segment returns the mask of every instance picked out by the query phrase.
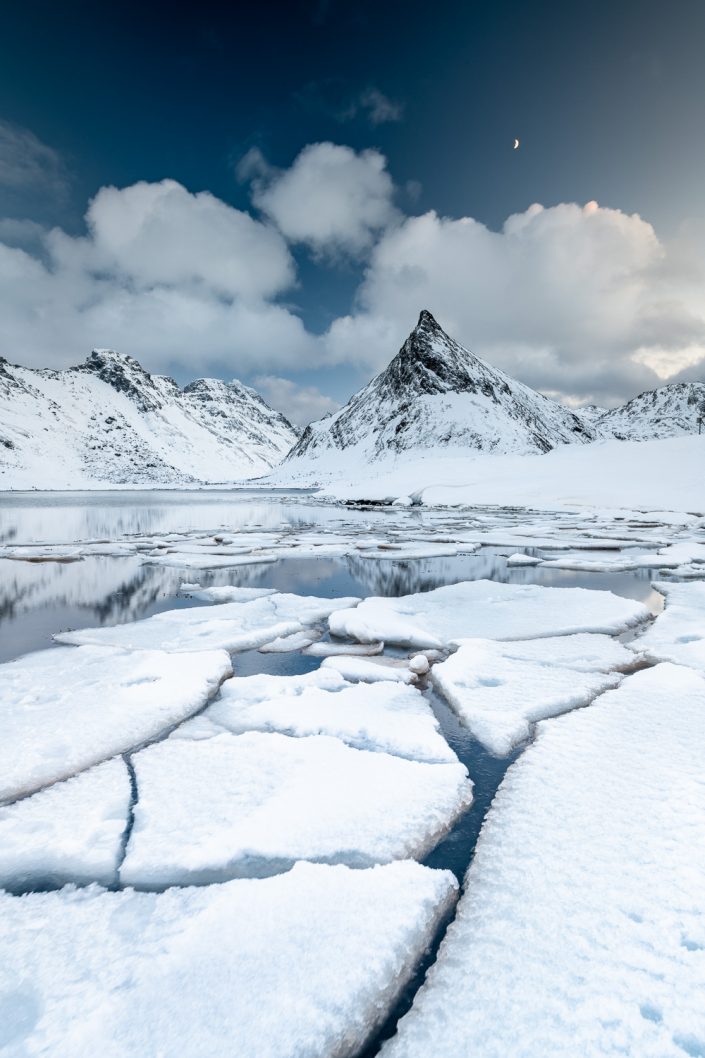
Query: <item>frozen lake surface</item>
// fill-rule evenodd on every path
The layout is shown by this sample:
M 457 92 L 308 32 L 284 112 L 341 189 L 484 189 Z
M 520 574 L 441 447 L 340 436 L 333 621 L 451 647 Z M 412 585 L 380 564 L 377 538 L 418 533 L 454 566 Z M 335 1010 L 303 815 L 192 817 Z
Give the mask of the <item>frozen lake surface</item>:
M 472 888 L 473 851 L 500 784 L 534 738 L 534 720 L 599 701 L 601 689 L 629 685 L 631 674 L 659 661 L 658 643 L 680 641 L 678 620 L 686 621 L 689 645 L 697 637 L 699 596 L 688 594 L 688 584 L 705 578 L 705 533 L 697 518 L 614 511 L 535 512 L 511 508 L 427 509 L 321 503 L 311 493 L 159 492 L 0 495 L 0 706 L 9 718 L 6 741 L 18 792 L 41 789 L 0 809 L 0 883 L 12 893 L 34 892 L 44 915 L 62 915 L 59 895 L 50 893 L 69 879 L 122 890 L 124 877 L 158 902 L 157 928 L 167 910 L 168 887 L 196 879 L 197 890 L 224 891 L 214 902 L 224 922 L 246 903 L 245 890 L 228 886 L 266 886 L 269 876 L 284 879 L 296 859 L 318 863 L 320 871 L 383 872 L 385 866 L 416 856 L 430 875 L 405 875 L 409 935 L 364 926 L 355 957 L 382 959 L 366 993 L 364 979 L 351 983 L 342 1023 L 314 1036 L 328 1041 L 306 1054 L 376 1055 L 401 1016 L 412 1016 L 453 914 L 452 883 Z M 684 586 L 664 634 L 648 633 L 655 655 L 639 648 L 644 629 L 664 610 L 664 596 L 654 581 Z M 120 725 L 106 713 L 100 737 L 86 737 L 85 712 L 93 693 L 104 701 L 119 694 Z M 17 757 L 7 738 L 22 736 L 33 709 L 42 723 L 40 760 Z M 69 1046 L 62 1019 L 71 1017 L 68 999 L 47 989 L 44 1001 L 56 1019 L 54 1047 Z M 295 900 L 303 900 L 308 888 L 353 885 L 345 874 L 296 875 Z M 494 703 L 513 708 L 512 737 L 492 735 Z M 111 914 L 103 889 L 78 913 L 89 924 Z M 270 1005 L 260 1016 L 276 1021 L 279 983 L 267 973 L 260 979 Z M 339 937 L 320 935 L 320 961 L 334 974 Z M 169 818 L 186 767 L 194 789 L 178 810 L 178 832 Z M 394 717 L 415 717 L 417 739 L 394 735 Z M 366 721 L 365 673 L 381 713 Z M 290 678 L 319 671 L 326 653 L 340 651 L 338 669 L 328 663 L 307 683 Z M 177 678 L 199 665 L 210 691 Z M 76 779 L 62 742 L 73 725 Z M 266 888 L 286 922 L 287 892 Z M 130 657 L 141 658 L 144 675 L 130 680 Z M 45 673 L 55 671 L 63 686 L 57 698 Z M 534 645 L 523 650 L 492 641 L 519 639 Z M 8 961 L 23 974 L 22 944 Z M 253 675 L 262 679 L 240 692 L 237 679 Z M 410 678 L 409 659 L 419 648 L 425 652 Z M 68 961 L 85 957 L 69 946 L 61 949 Z M 396 876 L 378 876 L 385 894 Z M 131 805 L 125 810 L 126 779 L 132 784 Z M 56 645 L 57 632 L 79 646 Z M 316 791 L 300 779 L 315 772 Z M 233 1033 L 244 1028 L 226 1021 L 222 1031 Z M 52 707 L 63 713 L 53 732 Z M 440 664 L 453 656 L 455 668 L 442 670 Z M 67 812 L 81 825 L 66 827 Z M 242 816 L 236 835 L 231 814 Z

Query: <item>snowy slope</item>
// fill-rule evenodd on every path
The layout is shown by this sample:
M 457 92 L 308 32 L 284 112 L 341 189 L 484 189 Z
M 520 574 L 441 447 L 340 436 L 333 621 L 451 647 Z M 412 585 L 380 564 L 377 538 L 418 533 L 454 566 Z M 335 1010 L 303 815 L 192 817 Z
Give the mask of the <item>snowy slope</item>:
M 360 466 L 385 457 L 442 450 L 523 454 L 545 452 L 560 444 L 592 440 L 591 428 L 575 413 L 514 380 L 459 345 L 445 333 L 428 311 L 422 311 L 417 325 L 387 368 L 347 402 L 344 407 L 308 427 L 288 457 L 282 475 L 337 468 L 342 458 Z
M 264 473 L 285 455 L 297 438 L 294 430 L 283 416 L 269 407 L 258 394 L 236 381 L 201 379 L 181 389 L 171 378 L 146 373 L 134 358 L 105 350 L 94 350 L 84 364 L 61 371 L 29 369 L 11 365 L 0 358 L 0 488 L 75 488 L 119 485 L 177 485 L 198 482 L 231 481 Z
M 648 440 L 698 433 L 698 420 L 703 419 L 702 429 L 705 433 L 705 382 L 692 382 L 667 385 L 655 390 L 642 393 L 621 407 L 604 412 L 589 420 L 599 436 L 628 440 Z

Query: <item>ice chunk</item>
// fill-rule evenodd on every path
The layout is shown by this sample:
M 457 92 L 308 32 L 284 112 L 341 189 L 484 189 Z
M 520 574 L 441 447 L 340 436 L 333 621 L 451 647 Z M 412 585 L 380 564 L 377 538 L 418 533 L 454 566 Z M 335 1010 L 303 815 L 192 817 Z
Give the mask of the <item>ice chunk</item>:
M 224 684 L 219 697 L 204 713 L 177 728 L 172 737 L 205 738 L 226 730 L 237 735 L 252 730 L 300 736 L 321 734 L 333 736 L 358 749 L 377 750 L 412 759 L 430 762 L 451 762 L 457 759 L 440 733 L 438 723 L 428 702 L 418 690 L 387 681 L 369 686 L 348 683 L 336 670 L 324 667 L 304 675 L 290 676 L 258 675 L 230 680 Z
M 265 597 L 242 601 L 165 611 L 144 620 L 111 627 L 91 628 L 58 634 L 54 637 L 58 642 L 78 644 L 90 643 L 107 644 L 129 649 L 153 647 L 176 652 L 220 648 L 232 651 L 256 648 L 277 638 L 291 635 L 326 618 L 335 610 L 357 604 L 357 598 L 327 599 L 276 593 Z
M 109 648 L 92 646 L 75 649 L 49 649 L 0 666 L 0 802 L 16 798 L 80 771 L 161 734 L 202 707 L 231 671 L 229 656 L 223 651 L 204 652 L 179 658 L 160 651 L 125 652 Z
M 59 887 L 71 882 L 82 884 L 95 881 L 107 886 L 115 883 L 131 801 L 131 785 L 127 768 L 122 758 L 114 758 L 75 777 L 51 786 L 32 796 L 0 808 L 0 887 L 14 891 Z
M 672 661 L 705 671 L 705 583 L 699 582 L 680 584 L 659 582 L 654 585 L 666 596 L 666 607 L 644 634 L 628 645 L 633 649 L 646 652 L 652 658 Z
M 352 749 L 335 738 L 320 736 L 300 738 L 254 732 L 236 736 L 226 733 L 203 741 L 170 740 L 153 745 L 133 757 L 139 791 L 134 824 L 121 874 L 122 883 L 148 888 L 277 873 L 301 858 L 364 867 L 410 856 L 423 857 L 439 840 L 471 800 L 472 786 L 462 763 L 424 764 L 381 753 Z
M 212 1058 L 235 1054 L 252 1058 L 353 1058 L 386 1017 L 455 900 L 457 886 L 450 872 L 432 870 L 408 861 L 362 871 L 302 863 L 279 877 L 161 893 L 107 892 L 98 888 L 14 897 L 0 894 L 0 945 L 4 954 L 0 971 L 0 1049 L 9 1056 L 30 1055 L 118 1058 L 131 1054 L 140 1058 Z
M 384 643 L 346 643 L 342 641 L 325 641 L 316 643 L 304 649 L 303 653 L 307 655 L 322 657 L 347 655 L 352 656 L 374 656 L 382 653 L 384 649 Z
M 577 668 L 553 663 L 552 645 L 557 644 L 557 659 L 561 654 L 561 638 L 530 641 L 529 657 L 516 656 L 515 645 L 477 639 L 463 641 L 455 654 L 433 669 L 432 681 L 478 740 L 493 754 L 503 756 L 528 737 L 533 722 L 588 704 L 596 695 L 618 684 L 620 676 L 590 669 L 588 659 L 576 648 Z M 620 644 L 616 644 L 628 659 L 630 654 Z M 588 638 L 603 639 L 599 637 L 565 637 L 565 639 Z
M 508 566 L 516 567 L 527 566 L 537 566 L 541 561 L 539 558 L 522 553 L 515 553 L 509 556 L 508 556 L 506 561 Z
M 425 654 L 417 654 L 409 659 L 409 668 L 415 675 L 424 675 L 429 672 L 430 666 L 429 660 Z
M 253 588 L 229 586 L 222 586 L 203 588 L 198 583 L 193 585 L 184 583 L 180 586 L 182 591 L 186 591 L 193 597 L 208 602 L 216 603 L 235 602 L 248 602 L 254 599 L 261 598 L 276 594 L 276 589 L 266 588 Z
M 586 672 L 606 672 L 633 667 L 635 660 L 633 646 L 630 650 L 618 640 L 608 635 L 582 633 L 552 637 L 505 642 L 498 648 L 504 658 L 522 661 L 529 661 L 566 667 Z
M 227 568 L 233 568 L 241 566 L 272 563 L 278 560 L 278 554 L 264 554 L 257 552 L 252 552 L 225 554 L 218 552 L 210 554 L 200 551 L 196 553 L 180 552 L 168 552 L 164 554 L 152 554 L 145 556 L 144 561 L 149 564 L 199 570 L 205 570 Z
M 346 679 L 352 681 L 370 683 L 381 681 L 391 681 L 408 684 L 414 682 L 417 678 L 416 674 L 404 660 L 392 658 L 369 658 L 344 655 L 340 656 L 330 656 L 324 659 L 321 665 L 322 669 L 333 669 Z
M 329 622 L 331 633 L 340 636 L 349 636 L 364 642 L 380 640 L 410 647 L 441 647 L 468 637 L 481 637 L 506 640 L 585 632 L 620 632 L 648 618 L 649 612 L 643 604 L 619 597 L 610 592 L 575 588 L 551 588 L 535 585 L 506 584 L 481 580 L 450 585 L 427 592 L 395 598 L 371 597 L 364 600 L 356 609 L 342 610 L 331 615 Z
M 313 644 L 322 635 L 322 631 L 311 629 L 307 629 L 309 630 L 297 632 L 287 636 L 279 637 L 272 641 L 263 645 L 258 649 L 263 653 L 281 653 L 300 650 Z
M 383 1058 L 451 1058 L 463 1056 L 540 1058 L 697 1055 L 705 1042 L 705 919 L 702 895 L 705 889 L 705 802 L 702 778 L 705 770 L 705 680 L 694 671 L 666 664 L 634 674 L 590 707 L 538 725 L 536 740 L 508 771 L 483 826 L 458 913 L 445 938 L 438 959 L 397 1034 L 382 1050 Z

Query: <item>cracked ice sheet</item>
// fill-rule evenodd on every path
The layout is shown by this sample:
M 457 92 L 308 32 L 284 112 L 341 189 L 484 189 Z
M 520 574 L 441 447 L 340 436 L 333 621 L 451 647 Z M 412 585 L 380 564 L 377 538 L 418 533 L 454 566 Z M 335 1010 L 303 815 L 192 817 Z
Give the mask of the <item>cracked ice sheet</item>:
M 95 643 L 117 646 L 130 650 L 152 647 L 173 652 L 187 652 L 218 648 L 233 651 L 257 648 L 278 638 L 291 635 L 326 618 L 337 609 L 354 605 L 359 601 L 355 598 L 328 599 L 277 593 L 249 600 L 170 610 L 140 621 L 110 627 L 92 628 L 57 634 L 53 637 L 59 642 L 75 644 Z
M 70 882 L 81 884 L 97 882 L 107 886 L 115 883 L 131 801 L 131 784 L 127 768 L 122 758 L 115 758 L 63 782 L 57 783 L 32 796 L 0 808 L 0 887 L 16 891 L 38 888 L 58 888 Z
M 385 754 L 352 749 L 334 737 L 316 736 L 299 738 L 253 732 L 241 735 L 223 734 L 201 741 L 171 740 L 154 745 L 133 756 L 139 792 L 134 824 L 120 878 L 123 883 L 145 888 L 275 874 L 304 859 L 362 867 L 412 856 L 422 858 L 441 838 L 472 799 L 472 784 L 462 763 L 424 764 Z
M 679 584 L 657 582 L 653 585 L 666 596 L 666 607 L 643 635 L 634 640 L 630 645 L 631 649 L 645 652 L 649 656 L 658 660 L 670 661 L 692 667 L 705 672 L 705 583 L 700 582 Z
M 300 737 L 320 734 L 334 736 L 354 748 L 383 752 L 424 762 L 456 762 L 457 758 L 442 736 L 432 709 L 420 691 L 387 681 L 370 686 L 348 683 L 339 673 L 327 667 L 296 676 L 257 675 L 229 680 L 223 685 L 219 698 L 200 715 L 177 728 L 170 738 L 202 739 L 227 731 L 237 735 L 249 731 L 273 732 Z
M 536 740 L 508 771 L 484 823 L 457 916 L 446 935 L 436 963 L 395 1036 L 382 1050 L 383 1058 L 453 1058 L 471 1054 L 487 1058 L 562 1058 L 577 1054 L 598 1058 L 682 1058 L 705 1053 L 705 918 L 702 895 L 705 890 L 705 680 L 692 670 L 666 664 L 633 675 L 591 707 L 539 725 Z
M 240 880 L 206 888 L 172 889 L 164 893 L 107 892 L 98 888 L 14 897 L 0 894 L 0 941 L 4 955 L 0 969 L 0 1052 L 23 1057 L 122 1058 L 129 1054 L 143 1058 L 225 1058 L 235 1053 L 252 1058 L 352 1058 L 382 1023 L 455 900 L 457 887 L 452 875 L 407 861 L 362 871 L 300 862 L 287 874 L 264 880 Z
M 619 683 L 621 677 L 607 671 L 618 666 L 629 666 L 635 662 L 634 654 L 608 636 L 578 635 L 506 644 L 480 639 L 462 641 L 456 653 L 432 670 L 433 682 L 474 736 L 494 755 L 504 756 L 529 737 L 533 723 L 587 704 L 597 695 Z
M 128 653 L 110 648 L 90 646 L 77 649 L 49 649 L 0 666 L 0 802 L 23 796 L 154 738 L 200 709 L 232 670 L 228 655 L 222 651 L 205 652 L 180 658 L 161 651 L 143 651 Z
M 441 648 L 465 638 L 478 637 L 510 640 L 584 632 L 607 633 L 621 632 L 647 619 L 651 615 L 642 603 L 619 597 L 610 592 L 578 588 L 554 588 L 522 584 L 518 585 L 479 580 L 446 586 L 427 592 L 395 598 L 368 597 L 355 609 L 345 609 L 330 615 L 329 626 L 332 634 L 342 637 L 348 636 L 363 642 L 379 640 L 408 647 L 423 648 Z

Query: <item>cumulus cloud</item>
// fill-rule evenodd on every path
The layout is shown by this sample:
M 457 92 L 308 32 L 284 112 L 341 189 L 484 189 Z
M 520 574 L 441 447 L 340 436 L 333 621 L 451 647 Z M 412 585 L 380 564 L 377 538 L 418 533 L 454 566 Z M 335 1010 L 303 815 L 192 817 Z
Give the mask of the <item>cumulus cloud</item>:
M 103 188 L 91 202 L 86 217 L 88 234 L 75 238 L 56 228 L 43 233 L 41 251 L 32 252 L 15 244 L 0 243 L 0 352 L 7 357 L 38 366 L 62 366 L 82 358 L 94 346 L 117 348 L 143 359 L 152 370 L 180 362 L 195 371 L 214 361 L 233 366 L 234 373 L 283 367 L 304 359 L 315 362 L 318 346 L 297 316 L 271 299 L 295 283 L 295 266 L 284 239 L 276 230 L 206 193 L 192 194 L 172 180 L 152 184 L 140 183 L 124 189 Z
M 481 355 L 535 387 L 574 399 L 614 402 L 656 385 L 705 356 L 705 302 L 702 296 L 703 272 L 691 261 L 688 268 L 658 238 L 652 226 L 639 217 L 589 203 L 583 207 L 570 203 L 547 208 L 536 205 L 508 219 L 497 233 L 471 218 L 447 219 L 433 212 L 407 219 L 385 233 L 375 247 L 357 299 L 357 312 L 334 322 L 325 339 L 331 358 L 343 361 L 364 358 L 372 369 L 382 366 L 405 335 L 421 307 L 428 307 L 451 334 Z
M 333 255 L 343 253 L 359 255 L 368 250 L 380 232 L 392 223 L 397 215 L 393 202 L 394 185 L 386 167 L 386 158 L 374 149 L 357 152 L 350 147 L 324 142 L 305 146 L 289 169 L 277 171 L 267 166 L 259 151 L 250 151 L 240 164 L 239 173 L 253 178 L 253 202 L 273 222 L 290 242 L 307 244 L 316 254 Z
M 55 150 L 42 142 L 29 130 L 0 119 L 0 187 L 13 192 L 42 189 L 64 197 L 68 184 L 67 170 L 61 155 Z
M 262 394 L 270 405 L 280 411 L 293 423 L 304 426 L 340 408 L 339 403 L 322 393 L 314 386 L 300 386 L 290 379 L 271 375 L 259 375 L 254 378 L 253 384 Z

